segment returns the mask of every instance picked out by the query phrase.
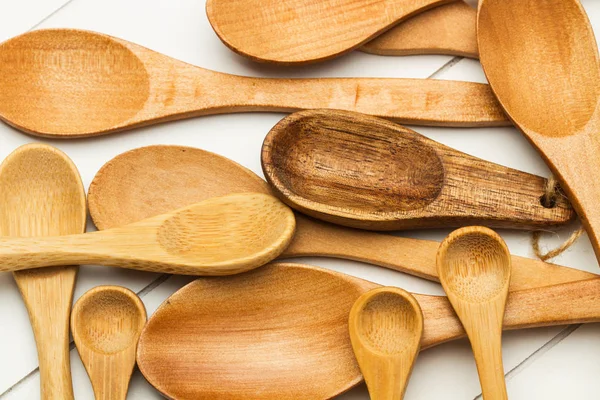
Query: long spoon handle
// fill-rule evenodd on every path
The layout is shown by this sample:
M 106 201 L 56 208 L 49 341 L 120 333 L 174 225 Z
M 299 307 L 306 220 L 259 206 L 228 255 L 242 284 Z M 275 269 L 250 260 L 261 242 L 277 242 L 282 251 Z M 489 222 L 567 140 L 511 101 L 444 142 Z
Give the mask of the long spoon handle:
M 484 340 L 471 340 L 471 344 L 476 362 L 477 367 L 484 400 L 508 400 L 505 380 L 501 347 L 501 328 L 496 331 L 491 332 L 483 337 Z M 480 332 L 473 332 L 474 336 L 482 333 Z

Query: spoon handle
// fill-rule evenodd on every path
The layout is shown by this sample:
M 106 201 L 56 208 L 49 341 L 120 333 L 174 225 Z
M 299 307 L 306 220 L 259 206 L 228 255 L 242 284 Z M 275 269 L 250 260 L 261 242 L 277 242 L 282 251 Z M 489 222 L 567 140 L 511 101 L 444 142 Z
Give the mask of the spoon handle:
M 479 336 L 477 331 L 472 333 L 475 335 L 469 335 L 470 340 L 477 366 L 483 397 L 486 400 L 508 400 L 505 380 L 501 347 L 501 326 L 498 330 L 489 331 L 487 335 Z M 478 340 L 484 338 L 486 340 Z

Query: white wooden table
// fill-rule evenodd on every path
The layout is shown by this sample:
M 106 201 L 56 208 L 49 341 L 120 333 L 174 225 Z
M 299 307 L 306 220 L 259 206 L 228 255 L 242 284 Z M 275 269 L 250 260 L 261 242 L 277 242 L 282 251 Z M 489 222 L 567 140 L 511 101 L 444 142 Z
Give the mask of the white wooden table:
M 0 41 L 31 29 L 57 27 L 69 27 L 93 30 L 123 38 L 193 64 L 225 72 L 259 76 L 325 77 L 340 76 L 435 78 L 484 82 L 485 78 L 477 61 L 442 56 L 380 57 L 357 52 L 327 63 L 304 68 L 278 69 L 252 64 L 229 51 L 217 38 L 210 27 L 204 12 L 204 0 L 68 0 L 3 0 L 0 4 Z M 556 327 L 505 333 L 503 351 L 510 399 L 596 399 L 600 397 L 600 325 L 592 324 L 586 326 Z M 275 114 L 239 114 L 207 117 L 161 125 L 89 140 L 69 141 L 44 141 L 62 149 L 76 162 L 87 187 L 97 171 L 106 161 L 127 150 L 150 144 L 175 144 L 199 147 L 231 158 L 262 175 L 259 158 L 261 144 L 265 134 L 283 116 Z M 0 274 L 0 400 L 39 398 L 39 379 L 35 346 L 26 311 L 10 273 Z M 468 342 L 463 340 L 425 351 L 419 357 L 406 395 L 406 399 L 479 399 L 480 389 L 475 366 Z M 423 128 L 419 126 L 416 130 L 438 141 L 484 159 L 540 175 L 549 175 L 548 169 L 526 140 L 514 128 L 463 129 Z M 150 315 L 170 295 L 188 282 L 190 278 L 176 277 L 162 280 L 158 274 L 141 273 L 94 266 L 83 266 L 79 275 L 75 298 L 96 285 L 120 284 L 140 293 Z M 330 268 L 380 283 L 399 286 L 412 291 L 431 294 L 443 294 L 439 285 L 391 271 L 359 263 L 315 258 L 298 261 Z M 559 264 L 600 273 L 588 239 L 584 236 L 575 246 L 554 261 Z M 37 140 L 0 123 L 0 157 L 3 158 L 20 145 Z M 75 349 L 71 354 L 76 399 L 93 399 L 91 386 Z M 514 254 L 532 257 L 529 234 L 503 230 L 502 234 Z M 129 394 L 129 399 L 160 399 L 160 395 L 136 371 Z M 600 0 L 582 0 L 596 31 L 600 33 Z M 425 232 L 404 232 L 407 236 L 440 240 L 450 231 L 437 230 Z M 339 397 L 344 400 L 362 400 L 369 398 L 363 385 Z M 576 226 L 573 225 L 546 239 L 545 243 L 552 246 L 564 240 Z M 96 229 L 89 223 L 88 230 Z

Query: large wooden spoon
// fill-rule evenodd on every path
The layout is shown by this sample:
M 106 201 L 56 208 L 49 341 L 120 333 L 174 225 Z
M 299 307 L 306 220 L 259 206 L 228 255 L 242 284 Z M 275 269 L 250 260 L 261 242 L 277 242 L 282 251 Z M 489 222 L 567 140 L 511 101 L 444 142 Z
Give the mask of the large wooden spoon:
M 20 147 L 7 157 L 0 167 L 0 236 L 11 236 L 18 237 L 75 234 L 84 232 L 86 223 L 86 202 L 84 188 L 77 168 L 66 155 L 53 147 L 41 144 L 31 144 Z M 49 400 L 64 400 L 73 399 L 69 351 L 69 320 L 73 294 L 78 268 L 74 266 L 16 272 L 14 276 L 28 311 L 37 347 L 41 385 L 41 398 Z
M 269 185 L 250 170 L 224 157 L 202 150 L 189 147 L 160 145 L 140 148 L 126 152 L 114 158 L 102 167 L 90 185 L 88 196 L 89 207 L 92 218 L 99 229 L 107 229 L 122 226 L 211 198 L 241 192 L 254 192 L 271 193 Z M 319 221 L 296 214 L 297 228 L 292 242 L 280 257 L 327 256 L 362 261 L 411 274 L 437 282 L 436 254 L 439 246 L 438 242 L 399 237 L 343 227 Z M 514 266 L 510 289 L 514 290 L 551 285 L 593 278 L 597 275 L 532 259 L 513 256 L 512 261 Z
M 478 21 L 478 37 L 481 59 L 486 75 L 502 105 L 514 122 L 540 152 L 558 178 L 585 226 L 597 256 L 600 257 L 600 181 L 597 176 L 600 169 L 600 70 L 598 48 L 591 25 L 583 8 L 578 0 L 481 0 Z
M 201 278 L 188 285 L 166 300 L 150 319 L 140 338 L 137 360 L 141 371 L 151 384 L 167 397 L 179 400 L 205 398 L 216 399 L 311 400 L 332 398 L 361 382 L 361 375 L 353 353 L 348 331 L 348 316 L 351 308 L 361 294 L 380 286 L 360 279 L 320 268 L 290 264 L 273 264 L 247 273 L 224 278 L 220 277 Z M 600 278 L 510 293 L 504 320 L 504 329 L 510 329 L 600 321 Z M 424 314 L 424 333 L 421 344 L 422 349 L 465 336 L 462 326 L 446 297 L 415 295 Z

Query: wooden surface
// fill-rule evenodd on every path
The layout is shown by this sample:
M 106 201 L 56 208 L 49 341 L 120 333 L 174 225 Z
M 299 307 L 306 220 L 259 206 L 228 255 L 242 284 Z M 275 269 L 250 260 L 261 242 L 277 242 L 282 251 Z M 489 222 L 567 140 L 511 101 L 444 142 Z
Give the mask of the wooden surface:
M 328 110 L 307 110 L 287 116 L 268 133 L 263 144 L 261 161 L 265 176 L 279 198 L 294 209 L 319 219 L 350 227 L 373 230 L 393 230 L 464 226 L 477 224 L 494 227 L 521 229 L 537 229 L 568 222 L 575 215 L 567 201 L 560 197 L 554 208 L 545 208 L 540 201 L 545 192 L 546 179 L 480 160 L 430 140 L 409 129 L 382 119 L 349 112 Z
M 74 341 L 92 384 L 96 400 L 126 400 L 129 382 L 135 366 L 136 353 L 139 337 L 147 319 L 146 311 L 144 305 L 138 296 L 128 289 L 117 286 L 99 286 L 85 293 L 74 305 L 71 320 L 71 327 Z
M 507 396 L 502 357 L 502 329 L 511 273 L 511 263 L 509 250 L 500 236 L 490 229 L 482 227 L 466 227 L 453 232 L 441 243 L 437 257 L 438 271 L 441 283 L 451 304 L 466 332 L 472 347 L 478 370 L 483 396 L 487 400 L 507 400 Z
M 362 295 L 354 304 L 350 312 L 349 321 L 349 330 L 352 347 L 362 374 L 369 390 L 370 398 L 374 400 L 398 400 L 403 399 L 416 357 L 419 351 L 423 328 L 423 314 L 417 301 L 410 293 L 398 288 L 386 287 L 372 290 Z
M 18 237 L 60 235 L 81 233 L 85 230 L 86 216 L 85 192 L 77 168 L 65 154 L 54 148 L 43 144 L 34 144 L 17 148 L 0 166 L 0 236 L 13 236 Z M 51 268 L 41 271 L 23 271 L 13 274 L 28 311 L 37 347 L 41 381 L 41 395 L 48 400 L 64 400 L 73 399 L 69 354 L 69 318 L 77 271 L 77 266 Z
M 119 228 L 94 233 L 46 238 L 0 238 L 0 270 L 9 271 L 59 265 L 67 263 L 96 264 L 146 271 L 192 275 L 226 275 L 238 273 L 261 266 L 278 256 L 291 241 L 295 228 L 295 220 L 293 212 L 273 196 L 255 193 L 241 193 L 222 197 L 212 198 L 190 206 Z

